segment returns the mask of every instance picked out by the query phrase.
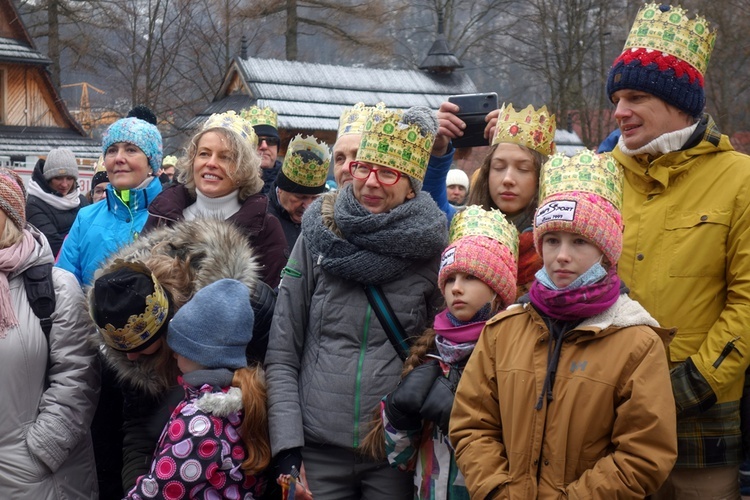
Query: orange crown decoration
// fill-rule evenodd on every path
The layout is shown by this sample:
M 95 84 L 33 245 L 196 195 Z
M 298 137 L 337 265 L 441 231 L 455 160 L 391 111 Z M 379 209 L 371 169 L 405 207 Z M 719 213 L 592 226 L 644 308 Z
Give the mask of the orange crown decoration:
M 498 118 L 496 132 L 491 145 L 508 142 L 524 146 L 547 156 L 554 154 L 555 150 L 554 138 L 556 126 L 555 115 L 550 115 L 545 105 L 536 111 L 531 105 L 520 111 L 516 112 L 510 103 L 501 108 Z

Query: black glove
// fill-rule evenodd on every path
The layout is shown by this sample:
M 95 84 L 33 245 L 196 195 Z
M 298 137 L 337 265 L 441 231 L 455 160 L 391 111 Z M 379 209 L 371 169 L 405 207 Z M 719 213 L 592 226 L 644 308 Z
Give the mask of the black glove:
M 386 397 L 385 406 L 385 413 L 388 420 L 393 427 L 399 430 L 411 430 L 420 428 L 421 420 L 420 409 L 435 379 L 443 374 L 437 360 L 431 359 L 409 372 L 400 382 L 397 388 Z
M 275 459 L 279 474 L 291 474 L 293 465 L 298 471 L 301 470 L 302 458 L 301 447 L 296 447 L 283 450 L 276 455 Z
M 434 382 L 420 410 L 423 419 L 435 422 L 444 435 L 448 436 L 450 414 L 452 409 L 455 393 L 460 377 L 459 371 L 455 368 L 451 367 L 447 377 L 440 375 Z

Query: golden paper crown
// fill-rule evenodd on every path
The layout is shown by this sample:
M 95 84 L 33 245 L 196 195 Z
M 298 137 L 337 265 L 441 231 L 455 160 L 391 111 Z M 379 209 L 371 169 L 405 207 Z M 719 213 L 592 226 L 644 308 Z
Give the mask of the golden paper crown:
M 449 243 L 453 243 L 459 239 L 469 236 L 483 236 L 494 240 L 507 247 L 516 259 L 518 255 L 518 232 L 515 226 L 509 222 L 501 211 L 493 209 L 488 211 L 477 205 L 472 205 L 456 213 L 452 220 L 449 231 Z
M 687 11 L 679 6 L 663 6 L 669 10 L 663 11 L 659 4 L 651 3 L 643 6 L 639 11 L 626 41 L 623 51 L 634 48 L 642 48 L 651 49 L 669 54 L 686 62 L 705 75 L 711 53 L 715 44 L 716 32 L 710 32 L 707 20 L 698 14 L 694 19 L 688 19 Z
M 168 155 L 163 158 L 162 163 L 163 166 L 172 166 L 176 165 L 177 161 L 178 160 L 176 156 L 172 155 Z
M 249 121 L 243 118 L 234 111 L 226 111 L 228 112 L 212 114 L 204 123 L 202 130 L 207 130 L 213 128 L 222 128 L 232 130 L 240 135 L 244 139 L 249 141 L 254 148 L 257 148 L 258 142 L 258 137 Z
M 386 111 L 386 105 L 382 102 L 377 103 L 374 107 L 365 106 L 363 102 L 358 102 L 353 107 L 344 109 L 340 117 L 338 132 L 338 137 L 349 134 L 361 134 L 364 128 L 365 122 L 369 113 L 376 109 Z
M 357 160 L 371 163 L 391 168 L 409 176 L 422 181 L 425 175 L 429 158 L 434 140 L 434 135 L 429 133 L 423 134 L 418 126 L 413 124 L 406 124 L 401 122 L 402 112 L 373 108 L 367 117 L 363 131 L 359 149 L 356 156 Z
M 94 166 L 94 172 L 106 171 L 106 168 L 104 164 L 104 158 L 101 154 Z
M 328 174 L 330 158 L 330 150 L 326 143 L 320 142 L 313 136 L 304 137 L 297 135 L 290 142 L 282 166 L 282 171 L 287 179 L 302 186 L 311 187 L 318 187 L 324 185 Z M 314 154 L 319 160 L 314 159 L 306 161 L 298 153 L 302 151 L 308 151 Z
M 555 115 L 550 115 L 545 105 L 536 111 L 531 105 L 520 111 L 516 112 L 510 103 L 501 108 L 498 118 L 496 132 L 491 145 L 506 142 L 513 143 L 524 146 L 547 156 L 554 154 L 555 150 L 554 140 L 556 125 Z
M 261 108 L 255 105 L 248 108 L 241 110 L 240 115 L 249 122 L 252 126 L 261 125 L 267 125 L 277 129 L 277 113 L 268 107 Z
M 622 210 L 624 176 L 622 169 L 609 153 L 599 154 L 584 148 L 572 157 L 568 157 L 561 153 L 555 154 L 542 167 L 540 175 L 540 206 L 547 197 L 556 194 L 574 191 L 591 193 L 599 196 L 609 201 L 618 210 Z
M 163 288 L 155 277 L 146 266 L 139 262 L 128 262 L 121 260 L 117 260 L 106 272 L 111 272 L 119 268 L 124 267 L 151 277 L 154 287 L 154 292 L 146 297 L 144 312 L 137 315 L 131 315 L 124 326 L 120 328 L 108 323 L 103 327 L 97 327 L 105 343 L 110 347 L 119 351 L 133 351 L 147 342 L 161 329 L 167 319 L 169 311 L 169 302 Z M 91 306 L 91 318 L 95 317 L 93 310 L 93 300 Z

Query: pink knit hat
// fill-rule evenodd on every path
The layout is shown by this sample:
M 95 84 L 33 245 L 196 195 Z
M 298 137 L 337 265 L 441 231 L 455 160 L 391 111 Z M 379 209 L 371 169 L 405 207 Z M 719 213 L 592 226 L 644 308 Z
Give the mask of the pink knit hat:
M 450 243 L 442 255 L 438 281 L 439 289 L 444 292 L 446 279 L 457 272 L 463 272 L 477 277 L 495 291 L 505 307 L 515 301 L 517 291 L 516 287 L 517 269 L 518 237 L 515 227 L 507 221 L 501 212 L 496 210 L 486 211 L 477 206 L 470 206 L 455 215 L 452 221 L 450 232 Z
M 561 231 L 579 234 L 593 242 L 604 254 L 612 265 L 616 265 L 622 252 L 622 240 L 623 224 L 620 210 L 622 203 L 623 177 L 622 170 L 609 154 L 598 155 L 591 150 L 583 150 L 571 158 L 556 153 L 542 168 L 540 178 L 540 203 L 534 219 L 534 238 L 537 252 L 542 255 L 542 238 L 545 233 Z

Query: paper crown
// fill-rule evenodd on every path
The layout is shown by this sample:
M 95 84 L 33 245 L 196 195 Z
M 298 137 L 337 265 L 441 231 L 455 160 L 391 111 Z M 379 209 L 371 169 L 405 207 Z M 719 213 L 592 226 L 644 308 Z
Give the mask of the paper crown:
M 267 125 L 277 129 L 277 113 L 268 107 L 261 108 L 257 106 L 252 106 L 249 108 L 243 109 L 240 113 L 241 117 L 250 122 L 252 126 L 263 125 Z
M 624 178 L 622 169 L 609 153 L 597 154 L 592 151 L 584 149 L 572 157 L 559 153 L 552 156 L 542 168 L 540 176 L 540 205 L 547 198 L 555 194 L 574 191 L 591 193 L 599 196 L 610 202 L 619 212 L 622 208 Z
M 387 110 L 385 104 L 382 102 L 377 103 L 374 107 L 365 106 L 363 102 L 358 102 L 353 107 L 344 109 L 339 120 L 338 137 L 349 134 L 361 134 L 364 128 L 365 122 L 369 113 L 376 109 L 383 111 Z
M 320 142 L 313 136 L 304 137 L 297 135 L 290 142 L 282 166 L 282 172 L 287 179 L 301 186 L 310 187 L 318 187 L 324 185 L 328 174 L 330 158 L 330 151 L 326 143 Z M 298 153 L 303 151 L 308 151 L 314 154 L 318 158 L 306 160 Z
M 434 135 L 429 133 L 423 134 L 418 126 L 413 124 L 406 124 L 401 122 L 402 115 L 401 111 L 390 111 L 377 108 L 373 108 L 368 115 L 365 123 L 359 148 L 356 158 L 358 160 L 385 166 L 422 181 L 425 175 L 429 158 L 434 140 Z
M 134 351 L 152 339 L 159 331 L 167 320 L 169 313 L 169 302 L 164 290 L 156 278 L 145 265 L 135 262 L 127 262 L 118 259 L 106 272 L 110 273 L 120 268 L 127 268 L 137 273 L 141 273 L 151 277 L 154 289 L 153 293 L 145 297 L 145 305 L 144 312 L 129 317 L 125 325 L 120 328 L 108 323 L 101 327 L 97 327 L 105 343 L 112 348 L 119 351 Z M 92 318 L 96 317 L 93 308 L 94 304 L 92 300 L 90 313 Z
M 492 239 L 509 248 L 514 258 L 518 257 L 518 232 L 515 226 L 509 222 L 501 211 L 493 209 L 488 211 L 477 205 L 472 205 L 456 213 L 452 220 L 449 231 L 449 243 L 452 243 L 464 237 L 471 236 L 483 236 Z
M 178 160 L 176 156 L 172 155 L 168 155 L 163 158 L 162 163 L 163 166 L 175 166 Z
M 689 19 L 686 10 L 678 6 L 661 6 L 655 3 L 651 3 L 643 6 L 639 11 L 626 41 L 623 51 L 635 48 L 651 49 L 672 55 L 688 63 L 704 76 L 716 38 L 716 32 L 709 31 L 707 20 L 698 14 L 694 19 Z
M 536 111 L 531 105 L 520 111 L 516 112 L 510 103 L 501 108 L 498 118 L 496 132 L 491 145 L 505 142 L 514 143 L 536 151 L 547 156 L 554 154 L 555 150 L 554 140 L 556 125 L 555 115 L 550 115 L 545 105 Z
M 213 128 L 222 128 L 232 130 L 240 135 L 243 139 L 247 140 L 256 148 L 258 144 L 258 137 L 249 121 L 243 118 L 234 111 L 226 111 L 228 112 L 212 114 L 204 123 L 202 130 L 207 130 Z

